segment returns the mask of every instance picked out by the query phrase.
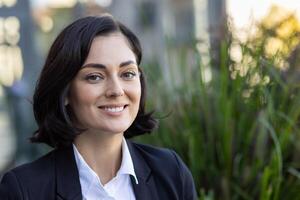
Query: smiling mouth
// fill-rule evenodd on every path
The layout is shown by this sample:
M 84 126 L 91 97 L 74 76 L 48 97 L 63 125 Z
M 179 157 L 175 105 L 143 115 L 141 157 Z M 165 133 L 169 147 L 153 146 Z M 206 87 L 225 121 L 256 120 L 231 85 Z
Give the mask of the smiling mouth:
M 121 106 L 99 106 L 99 108 L 104 110 L 105 111 L 115 113 L 121 112 L 129 105 L 125 105 Z

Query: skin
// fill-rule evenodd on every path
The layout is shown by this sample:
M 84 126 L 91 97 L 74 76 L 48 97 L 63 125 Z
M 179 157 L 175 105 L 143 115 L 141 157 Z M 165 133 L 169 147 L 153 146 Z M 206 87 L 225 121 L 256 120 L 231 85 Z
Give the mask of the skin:
M 79 127 L 87 129 L 75 139 L 74 143 L 81 154 L 87 163 L 97 174 L 103 185 L 115 176 L 120 166 L 122 158 L 121 147 L 124 131 L 130 127 L 137 115 L 141 96 L 141 88 L 138 69 L 135 56 L 130 47 L 125 37 L 120 33 L 114 33 L 107 36 L 98 36 L 93 40 L 90 51 L 82 68 L 71 82 L 68 97 L 65 103 L 70 105 L 75 115 L 74 123 Z

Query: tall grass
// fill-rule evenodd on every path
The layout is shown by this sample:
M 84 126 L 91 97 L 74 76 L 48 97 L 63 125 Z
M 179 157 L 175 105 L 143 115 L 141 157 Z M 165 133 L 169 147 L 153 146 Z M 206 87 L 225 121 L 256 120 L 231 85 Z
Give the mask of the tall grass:
M 150 106 L 156 108 L 156 117 L 161 118 L 159 127 L 155 133 L 150 136 L 143 136 L 140 140 L 157 145 L 175 149 L 185 161 L 193 174 L 200 199 L 206 200 L 215 199 L 238 199 L 253 200 L 259 199 L 263 200 L 274 199 L 300 199 L 300 131 L 299 127 L 300 105 L 299 83 L 286 81 L 280 70 L 274 66 L 273 60 L 263 58 L 258 50 L 252 51 L 250 62 L 243 64 L 243 60 L 250 56 L 246 46 L 240 46 L 243 50 L 243 59 L 240 64 L 232 61 L 228 52 L 229 46 L 223 44 L 221 56 L 221 66 L 205 66 L 197 50 L 193 49 L 187 49 L 175 52 L 171 57 L 176 58 L 171 64 L 173 89 L 167 89 L 160 73 L 159 66 L 152 64 L 145 67 L 148 77 L 149 87 L 148 98 Z M 210 67 L 212 71 L 212 80 L 208 82 L 204 81 L 204 67 Z M 246 64 L 248 68 L 245 73 L 242 69 Z

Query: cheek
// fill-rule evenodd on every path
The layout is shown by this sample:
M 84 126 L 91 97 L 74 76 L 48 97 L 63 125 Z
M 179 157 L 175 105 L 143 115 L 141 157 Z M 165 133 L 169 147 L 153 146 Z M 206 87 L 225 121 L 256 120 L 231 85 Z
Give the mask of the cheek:
M 132 100 L 133 100 L 137 103 L 139 103 L 141 98 L 141 87 L 140 83 L 138 83 L 134 85 L 129 88 L 130 96 L 131 94 Z
M 84 87 L 73 87 L 71 91 L 70 89 L 69 97 L 68 97 L 71 107 L 75 110 L 79 111 L 85 108 L 86 107 L 91 105 L 97 96 L 98 95 L 96 91 L 98 90 L 94 90 L 91 88 L 86 86 Z
M 141 93 L 141 87 L 139 83 L 134 84 L 128 85 L 127 84 L 125 91 L 126 89 L 126 94 L 130 102 L 130 104 L 132 105 L 131 109 L 132 107 L 131 111 L 135 113 L 136 112 L 137 114 L 140 105 Z

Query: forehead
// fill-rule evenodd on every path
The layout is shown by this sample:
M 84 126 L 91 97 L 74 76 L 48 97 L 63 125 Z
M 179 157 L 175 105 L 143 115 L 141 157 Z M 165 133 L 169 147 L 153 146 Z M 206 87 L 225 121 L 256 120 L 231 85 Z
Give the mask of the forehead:
M 129 43 L 125 37 L 120 33 L 113 33 L 106 36 L 98 36 L 94 38 L 88 55 L 86 60 L 83 65 L 90 63 L 99 63 L 105 65 L 118 65 L 123 62 L 126 61 L 131 60 L 135 62 L 136 64 L 136 59 L 134 54 L 130 47 Z

